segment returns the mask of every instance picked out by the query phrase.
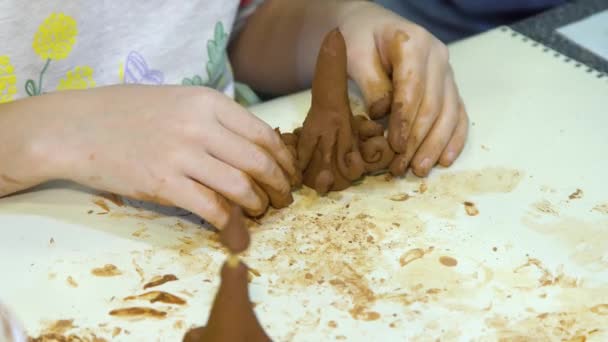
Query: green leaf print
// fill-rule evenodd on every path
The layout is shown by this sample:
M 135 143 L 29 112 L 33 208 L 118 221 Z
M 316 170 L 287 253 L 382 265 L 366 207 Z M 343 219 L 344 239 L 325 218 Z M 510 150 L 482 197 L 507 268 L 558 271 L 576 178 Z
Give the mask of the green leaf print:
M 220 21 L 215 26 L 214 35 L 214 39 L 208 41 L 207 45 L 208 61 L 206 66 L 208 79 L 206 83 L 210 86 L 217 85 L 220 83 L 222 76 L 226 71 L 227 58 L 226 53 L 226 48 L 228 41 L 228 36 L 225 32 L 222 21 Z
M 245 107 L 246 107 L 262 102 L 259 98 L 251 88 L 245 84 L 237 82 L 235 82 L 235 100 L 240 104 Z
M 181 85 L 190 86 L 205 86 L 213 88 L 220 91 L 224 91 L 233 78 L 233 72 L 226 53 L 226 49 L 228 42 L 228 34 L 226 33 L 222 22 L 217 22 L 214 28 L 214 37 L 207 42 L 207 48 L 208 60 L 206 65 L 207 79 L 203 80 L 201 76 L 196 75 L 191 78 L 184 78 Z M 240 83 L 235 83 L 235 94 L 236 100 L 244 106 L 249 106 L 260 102 L 260 100 L 254 92 L 247 85 Z
M 37 91 L 36 86 L 34 81 L 30 79 L 28 79 L 25 84 L 25 88 L 26 92 L 29 96 L 33 96 L 37 95 Z

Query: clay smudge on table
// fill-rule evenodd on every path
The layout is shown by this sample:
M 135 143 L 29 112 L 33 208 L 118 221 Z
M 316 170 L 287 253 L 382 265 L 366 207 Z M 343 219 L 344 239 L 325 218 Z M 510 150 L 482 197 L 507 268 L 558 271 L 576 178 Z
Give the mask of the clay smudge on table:
M 350 310 L 349 311 L 349 312 L 353 318 L 360 320 L 367 321 L 373 321 L 377 320 L 381 318 L 381 316 L 378 312 L 374 311 L 368 311 L 368 309 L 364 306 L 356 306 Z
M 149 229 L 145 227 L 143 227 L 137 230 L 130 234 L 132 235 L 132 236 L 141 238 L 145 238 L 151 236 L 147 234 L 144 233 Z
M 78 286 L 78 283 L 76 282 L 72 276 L 68 276 L 66 279 L 67 284 L 72 287 L 75 288 L 79 287 Z
M 106 213 L 110 212 L 110 209 L 104 199 L 98 198 L 93 200 L 93 203 L 103 210 Z
M 542 200 L 534 203 L 533 206 L 534 209 L 541 213 L 555 216 L 559 216 L 559 214 L 558 210 L 554 207 L 552 203 L 545 199 Z
M 124 206 L 124 202 L 121 196 L 118 195 L 113 193 L 101 193 L 100 196 L 111 202 L 118 207 L 122 207 Z
M 122 333 L 122 328 L 118 327 L 115 327 L 112 332 L 112 337 L 114 338 Z
M 570 200 L 579 199 L 583 197 L 583 191 L 580 189 L 575 189 L 577 190 L 568 196 L 570 197 L 568 197 Z
M 28 342 L 85 342 L 108 342 L 105 338 L 98 337 L 94 334 L 88 335 L 78 335 L 74 334 L 66 335 L 52 333 L 44 334 L 34 338 L 29 336 Z
M 170 304 L 183 305 L 187 304 L 186 300 L 183 299 L 175 295 L 162 291 L 152 291 L 142 294 L 134 296 L 129 296 L 124 298 L 125 301 L 138 300 L 145 300 L 151 303 L 161 302 L 166 304 Z
M 185 322 L 182 320 L 178 320 L 174 322 L 173 327 L 175 329 L 180 331 L 184 329 Z
M 458 262 L 457 260 L 451 257 L 447 256 L 442 256 L 439 258 L 439 262 L 443 265 L 447 267 L 453 267 L 457 266 Z
M 143 270 L 139 264 L 137 263 L 135 259 L 132 259 L 132 263 L 136 271 L 140 278 L 140 283 L 143 283 L 145 278 L 145 275 Z
M 423 258 L 426 253 L 423 249 L 419 248 L 415 248 L 410 250 L 406 252 L 399 258 L 399 262 L 401 266 L 402 267 L 406 266 L 412 262 L 419 259 Z M 432 248 L 431 248 L 428 252 L 432 251 Z
M 43 329 L 45 334 L 64 334 L 69 331 L 77 327 L 74 323 L 74 319 L 61 319 L 63 320 L 58 320 L 51 322 L 46 323 L 47 328 Z
M 399 193 L 401 194 L 396 194 L 389 197 L 389 200 L 397 202 L 402 202 L 407 200 L 411 197 L 408 194 L 404 193 Z
M 107 264 L 102 267 L 91 269 L 91 274 L 92 274 L 98 277 L 112 277 L 122 275 L 122 273 L 115 265 L 111 264 Z
M 112 310 L 107 314 L 112 316 L 124 318 L 149 318 L 162 319 L 166 317 L 168 314 L 164 311 L 157 310 L 152 308 L 142 307 L 126 307 L 128 308 L 123 308 Z
M 590 311 L 598 315 L 600 315 L 604 316 L 608 315 L 608 304 L 599 304 L 595 306 L 591 308 L 590 307 Z
M 177 281 L 178 279 L 175 275 L 171 274 L 168 274 L 164 275 L 155 277 L 145 284 L 143 288 L 146 289 L 159 286 L 171 281 Z
M 473 202 L 465 201 L 464 203 L 464 207 L 467 214 L 467 215 L 472 216 L 477 216 L 479 213 L 479 211 Z
M 604 203 L 606 204 L 599 204 L 593 207 L 592 210 L 592 211 L 597 212 L 603 214 L 607 214 L 608 216 L 608 203 Z

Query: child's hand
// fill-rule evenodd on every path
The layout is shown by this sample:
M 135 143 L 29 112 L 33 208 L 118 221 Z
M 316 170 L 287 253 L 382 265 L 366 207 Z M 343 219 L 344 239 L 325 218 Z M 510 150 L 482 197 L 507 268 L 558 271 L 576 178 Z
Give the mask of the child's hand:
M 227 198 L 246 209 L 250 215 L 259 215 L 266 210 L 269 200 L 274 203 L 291 203 L 290 180 L 295 174 L 295 163 L 279 137 L 269 126 L 221 93 L 205 88 L 125 86 L 115 86 L 90 90 L 56 93 L 25 101 L 32 101 L 29 110 L 37 111 L 29 134 L 38 135 L 37 146 L 47 154 L 52 173 L 49 178 L 66 178 L 95 188 L 166 205 L 174 205 L 196 213 L 221 229 L 227 221 L 230 208 Z
M 404 174 L 409 164 L 417 176 L 426 176 L 437 162 L 444 166 L 451 165 L 463 149 L 468 131 L 468 117 L 454 80 L 453 72 L 448 60 L 448 51 L 446 46 L 422 28 L 375 4 L 364 2 L 344 2 L 346 8 L 340 18 L 340 28 L 347 43 L 349 74 L 361 88 L 373 119 L 383 117 L 390 109 L 389 130 L 389 143 L 398 154 L 390 167 L 392 173 L 399 175 Z

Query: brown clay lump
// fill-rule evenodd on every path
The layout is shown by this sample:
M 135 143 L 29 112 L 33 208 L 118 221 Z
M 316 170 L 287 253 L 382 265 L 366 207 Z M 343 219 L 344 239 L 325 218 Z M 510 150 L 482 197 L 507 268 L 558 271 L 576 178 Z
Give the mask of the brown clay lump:
M 361 177 L 365 170 L 364 163 L 358 150 L 358 139 L 353 128 L 353 117 L 349 103 L 347 84 L 347 70 L 346 47 L 344 39 L 339 30 L 335 29 L 326 35 L 318 56 L 312 87 L 312 101 L 310 109 L 298 137 L 297 154 L 299 167 L 303 172 L 303 183 L 322 194 L 332 190 L 337 191 L 349 187 L 353 181 Z
M 228 249 L 231 254 L 238 254 L 243 252 L 248 248 L 250 241 L 250 235 L 245 225 L 244 219 L 241 210 L 238 206 L 234 206 L 231 211 L 227 224 L 220 232 L 220 242 Z
M 187 332 L 182 341 L 186 342 L 220 342 L 271 341 L 257 319 L 248 292 L 248 267 L 239 259 L 238 254 L 243 252 L 248 248 L 250 241 L 250 235 L 245 225 L 241 209 L 235 205 L 232 210 L 227 224 L 220 234 L 220 240 L 230 253 L 229 257 L 222 267 L 220 286 L 213 303 L 206 326 L 195 328 Z
M 258 321 L 248 294 L 248 269 L 245 264 L 237 260 L 237 264 L 233 266 L 230 260 L 224 264 L 221 273 L 221 283 L 213 304 L 206 326 L 193 329 L 186 334 L 183 340 L 185 342 L 246 342 L 271 341 Z
M 332 191 L 344 190 L 365 173 L 376 172 L 387 168 L 396 156 L 384 134 L 384 126 L 363 116 L 353 117 L 348 96 L 346 46 L 343 36 L 337 28 L 326 35 L 318 56 L 312 88 L 312 96 L 311 107 L 301 128 L 297 129 L 292 133 L 281 133 L 277 130 L 285 144 L 295 158 L 302 173 L 303 183 L 322 194 Z

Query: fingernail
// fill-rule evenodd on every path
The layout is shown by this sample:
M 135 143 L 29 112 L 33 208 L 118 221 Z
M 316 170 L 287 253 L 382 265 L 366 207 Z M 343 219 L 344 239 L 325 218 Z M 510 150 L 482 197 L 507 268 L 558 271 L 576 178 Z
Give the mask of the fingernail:
M 449 163 L 453 163 L 453 162 L 455 158 L 455 153 L 453 151 L 449 151 L 446 156 L 447 159 Z
M 425 158 L 420 164 L 420 168 L 423 170 L 428 170 L 430 167 L 430 160 L 429 158 Z

